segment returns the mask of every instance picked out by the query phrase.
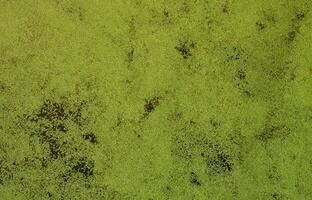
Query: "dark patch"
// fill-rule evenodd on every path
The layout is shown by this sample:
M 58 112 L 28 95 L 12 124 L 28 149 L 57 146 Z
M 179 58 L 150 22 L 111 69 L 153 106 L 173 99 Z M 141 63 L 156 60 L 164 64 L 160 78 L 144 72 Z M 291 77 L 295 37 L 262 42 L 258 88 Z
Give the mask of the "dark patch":
M 190 182 L 195 185 L 200 186 L 201 184 L 199 180 L 198 179 L 197 175 L 193 172 L 191 172 L 190 178 Z
M 60 103 L 53 102 L 49 100 L 45 100 L 41 108 L 37 117 L 49 120 L 51 121 L 56 119 L 59 120 L 63 120 L 65 117 L 64 105 Z
M 191 49 L 195 48 L 195 44 L 191 41 L 183 41 L 185 42 L 180 42 L 178 46 L 175 47 L 175 48 L 184 59 L 187 59 L 191 57 L 192 56 Z
M 72 174 L 71 170 L 67 170 L 67 171 L 63 173 L 60 175 L 64 182 L 66 182 L 71 178 Z
M 213 119 L 212 120 L 211 118 L 210 123 L 214 128 L 218 128 L 221 124 L 221 122 L 217 120 Z
M 271 126 L 267 127 L 263 130 L 261 134 L 256 136 L 256 138 L 264 142 L 265 142 L 270 139 L 273 138 L 274 132 L 278 130 L 278 127 L 274 126 Z
M 83 135 L 83 137 L 86 141 L 87 140 L 93 144 L 97 144 L 98 143 L 97 138 L 92 132 L 88 133 L 87 133 Z
M 131 65 L 134 59 L 134 49 L 131 45 L 131 47 L 128 53 L 127 54 L 128 63 L 128 67 Z
M 274 200 L 281 200 L 282 199 L 282 195 L 277 193 L 274 193 L 272 194 L 271 195 Z
M 241 70 L 238 70 L 237 73 L 236 77 L 240 80 L 245 80 L 246 79 L 246 75 L 245 71 Z
M 289 128 L 285 126 L 281 126 L 267 125 L 261 133 L 262 134 L 257 135 L 256 138 L 261 141 L 264 142 L 266 142 L 271 139 L 277 139 L 275 138 L 284 139 L 290 134 L 290 132 Z
M 66 13 L 68 13 L 73 16 L 77 17 L 79 21 L 84 21 L 85 19 L 86 12 L 85 9 L 81 8 L 83 7 L 77 6 L 72 5 L 68 7 L 63 9 Z
M 295 73 L 291 73 L 290 76 L 290 80 L 293 81 L 297 78 L 296 77 Z
M 57 159 L 61 157 L 64 157 L 66 153 L 61 150 L 61 146 L 56 138 L 51 137 L 44 142 L 48 143 L 49 148 L 50 152 L 50 157 L 53 159 Z
M 222 12 L 228 14 L 230 11 L 229 4 L 228 0 L 223 4 L 222 8 Z
M 53 130 L 58 131 L 65 133 L 67 132 L 67 130 L 66 126 L 62 123 L 60 124 L 59 124 L 53 127 Z
M 254 96 L 250 91 L 246 90 L 244 90 L 243 92 L 242 90 L 242 95 L 249 98 L 251 97 L 255 97 Z
M 290 31 L 287 35 L 286 40 L 289 42 L 293 42 L 295 39 L 297 35 L 297 31 L 295 30 Z
M 263 23 L 259 21 L 257 22 L 256 23 L 256 27 L 258 31 L 261 31 L 265 29 L 266 28 L 266 24 Z
M 209 168 L 213 170 L 213 172 L 218 173 L 216 174 L 224 173 L 228 173 L 233 171 L 234 167 L 233 163 L 231 161 L 230 156 L 221 151 L 222 152 L 218 152 L 213 158 L 208 160 L 207 164 Z
M 167 18 L 169 17 L 169 13 L 165 8 L 163 11 L 163 15 Z
M 46 168 L 48 165 L 47 160 L 45 158 L 41 158 L 40 160 L 41 168 Z
M 52 198 L 52 194 L 49 192 L 47 192 L 48 197 L 51 198 Z
M 79 104 L 74 107 L 75 108 L 69 111 L 69 116 L 74 123 L 81 127 L 82 126 L 83 126 L 86 120 L 82 115 L 83 110 L 86 108 L 87 104 L 87 102 L 85 101 L 81 101 Z
M 154 97 L 154 98 L 149 100 L 145 100 L 144 111 L 145 111 L 144 113 L 144 117 L 148 116 L 149 114 L 155 110 L 155 109 L 159 104 L 159 97 Z
M 241 59 L 244 53 L 243 49 L 242 49 L 239 47 L 234 46 L 234 47 L 227 48 L 229 47 L 227 47 L 223 48 L 229 52 L 226 55 L 226 62 L 233 61 L 237 61 Z
M 273 166 L 268 173 L 268 179 L 271 181 L 279 182 L 280 181 L 280 177 L 278 173 L 277 168 L 274 166 Z
M 296 19 L 300 21 L 304 19 L 305 17 L 305 13 L 302 11 L 300 11 L 296 13 Z
M 87 178 L 91 176 L 93 176 L 94 162 L 95 161 L 88 160 L 88 159 L 84 157 L 84 158 L 79 159 L 79 160 L 72 168 L 73 171 L 77 173 L 81 173 L 82 174 Z
M 0 93 L 4 92 L 6 89 L 7 88 L 5 84 L 0 81 Z
M 305 17 L 305 13 L 302 11 L 298 11 L 300 12 L 297 12 L 295 16 L 292 20 L 292 30 L 287 33 L 286 40 L 287 43 L 292 43 L 296 38 L 300 31 L 301 22 Z

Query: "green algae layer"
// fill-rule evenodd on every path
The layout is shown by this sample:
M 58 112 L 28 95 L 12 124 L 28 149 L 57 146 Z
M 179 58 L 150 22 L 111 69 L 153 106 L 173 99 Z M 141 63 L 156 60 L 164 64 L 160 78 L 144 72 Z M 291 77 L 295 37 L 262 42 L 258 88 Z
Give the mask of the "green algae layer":
M 0 200 L 69 200 L 73 199 L 86 200 L 193 200 L 299 200 L 312 199 L 312 11 L 312 2 L 308 0 L 179 0 L 173 1 L 157 0 L 0 0 Z

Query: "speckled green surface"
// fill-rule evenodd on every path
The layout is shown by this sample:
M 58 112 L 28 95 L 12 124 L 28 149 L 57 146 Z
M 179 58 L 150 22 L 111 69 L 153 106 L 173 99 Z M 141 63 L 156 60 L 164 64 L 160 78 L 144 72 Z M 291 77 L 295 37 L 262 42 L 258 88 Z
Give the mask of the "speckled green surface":
M 301 200 L 312 199 L 312 26 L 311 0 L 179 0 L 175 1 L 151 0 L 0 0 L 0 200 L 60 199 L 155 200 L 220 200 Z

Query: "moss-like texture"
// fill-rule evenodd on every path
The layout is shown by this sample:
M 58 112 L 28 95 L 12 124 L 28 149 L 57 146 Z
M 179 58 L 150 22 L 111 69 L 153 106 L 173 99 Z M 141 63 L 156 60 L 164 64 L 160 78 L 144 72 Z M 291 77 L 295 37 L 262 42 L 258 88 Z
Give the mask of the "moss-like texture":
M 153 0 L 0 0 L 0 200 L 82 199 L 187 200 L 193 199 L 236 200 L 289 200 L 312 199 L 312 43 L 312 2 L 308 0 L 180 0 L 173 1 Z

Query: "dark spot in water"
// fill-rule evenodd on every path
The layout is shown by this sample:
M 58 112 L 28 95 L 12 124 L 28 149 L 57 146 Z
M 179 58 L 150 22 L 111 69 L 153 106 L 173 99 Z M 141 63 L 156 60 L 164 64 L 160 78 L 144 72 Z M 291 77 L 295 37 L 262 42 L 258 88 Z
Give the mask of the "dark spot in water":
M 207 164 L 209 168 L 213 170 L 213 172 L 218 173 L 228 173 L 233 171 L 234 167 L 233 163 L 231 161 L 230 156 L 221 151 L 222 152 L 218 152 L 212 159 L 209 159 Z
M 61 174 L 61 176 L 65 183 L 66 182 L 70 179 L 71 175 L 72 177 L 72 172 L 69 170 L 67 170 L 67 171 Z
M 215 119 L 212 119 L 211 118 L 210 123 L 214 128 L 218 128 L 221 124 L 221 122 Z
M 185 42 L 180 42 L 180 44 L 174 48 L 180 53 L 180 55 L 185 59 L 187 59 L 191 57 L 192 56 L 191 49 L 195 48 L 195 44 L 193 42 L 189 41 L 183 41 Z
M 53 130 L 58 130 L 58 131 L 66 133 L 67 131 L 67 130 L 66 126 L 62 123 L 60 124 L 59 124 L 54 127 L 53 126 Z
M 82 115 L 83 109 L 87 106 L 87 102 L 86 101 L 82 101 L 77 105 L 76 105 L 74 109 L 69 111 L 69 115 L 72 121 L 77 124 L 77 125 L 81 127 L 82 126 L 83 126 L 86 119 L 85 118 L 84 119 Z
M 292 81 L 296 79 L 296 75 L 293 73 L 291 73 L 290 76 L 290 80 L 292 80 Z
M 65 155 L 65 154 L 61 149 L 61 148 L 60 144 L 59 144 L 57 139 L 52 137 L 48 137 L 50 138 L 45 141 L 46 142 L 47 142 L 49 146 L 50 153 L 50 157 L 53 159 L 56 159 L 60 157 L 64 157 Z
M 305 13 L 302 11 L 300 11 L 296 13 L 296 19 L 299 20 L 303 20 L 305 17 Z
M 85 19 L 86 11 L 86 10 L 79 6 L 71 5 L 69 7 L 65 8 L 63 8 L 64 11 L 74 17 L 77 17 L 79 21 L 83 21 Z
M 49 192 L 47 192 L 48 197 L 51 198 L 52 196 L 53 195 Z
M 223 4 L 222 8 L 222 12 L 228 14 L 230 11 L 229 4 L 228 0 Z
M 0 92 L 4 92 L 6 89 L 7 88 L 5 84 L 0 81 Z
M 85 177 L 89 177 L 93 175 L 94 161 L 89 160 L 86 158 L 81 158 L 72 168 L 73 171 L 79 173 L 83 174 Z
M 256 138 L 260 140 L 265 142 L 269 139 L 273 138 L 274 132 L 278 130 L 278 127 L 274 126 L 271 126 L 267 127 L 263 130 L 261 134 L 256 136 Z
M 233 46 L 235 47 L 229 47 L 231 48 L 226 47 L 223 49 L 227 50 L 226 58 L 226 62 L 233 61 L 237 61 L 241 59 L 244 54 L 243 48 L 242 50 L 240 47 Z
M 281 194 L 275 193 L 274 193 L 271 195 L 274 200 L 281 200 L 282 198 Z
M 83 137 L 86 141 L 87 140 L 93 144 L 97 144 L 98 143 L 97 138 L 94 134 L 90 132 L 91 133 L 87 133 L 83 135 Z
M 259 21 L 257 23 L 256 21 L 256 26 L 257 30 L 261 31 L 262 30 L 266 28 L 266 24 L 263 23 Z
M 127 55 L 128 63 L 128 67 L 131 65 L 134 59 L 134 49 L 131 45 L 131 47 Z
M 168 18 L 169 17 L 169 13 L 166 9 L 164 10 L 163 11 L 164 16 Z
M 193 172 L 191 172 L 190 178 L 190 182 L 195 185 L 200 186 L 201 184 L 199 180 L 198 179 L 197 175 Z
M 51 100 L 46 100 L 43 104 L 41 108 L 37 117 L 45 119 L 50 120 L 50 121 L 56 119 L 60 120 L 64 119 L 65 115 L 64 107 L 63 104 L 50 101 Z
M 246 90 L 245 90 L 242 92 L 243 96 L 248 97 L 249 97 L 249 98 L 254 96 L 250 91 Z
M 286 38 L 288 42 L 293 42 L 295 40 L 297 33 L 297 31 L 293 30 L 291 31 L 287 34 L 287 38 Z
M 237 75 L 236 75 L 239 79 L 240 80 L 245 80 L 246 76 L 246 73 L 242 70 L 238 70 L 237 73 Z
M 154 98 L 149 100 L 145 100 L 144 111 L 145 111 L 144 115 L 145 117 L 149 115 L 149 114 L 155 110 L 155 109 L 159 104 L 159 97 L 154 97 Z
M 48 165 L 47 160 L 45 158 L 41 158 L 40 160 L 41 168 L 46 168 Z
M 270 168 L 270 170 L 268 174 L 268 179 L 271 181 L 279 182 L 280 181 L 280 177 L 278 173 L 277 168 L 276 166 L 272 166 L 274 167 Z
M 291 131 L 287 126 L 283 125 L 271 125 L 269 124 L 265 126 L 263 131 L 260 134 L 256 136 L 257 139 L 263 142 L 266 142 L 271 139 L 285 139 L 290 133 L 291 135 Z

